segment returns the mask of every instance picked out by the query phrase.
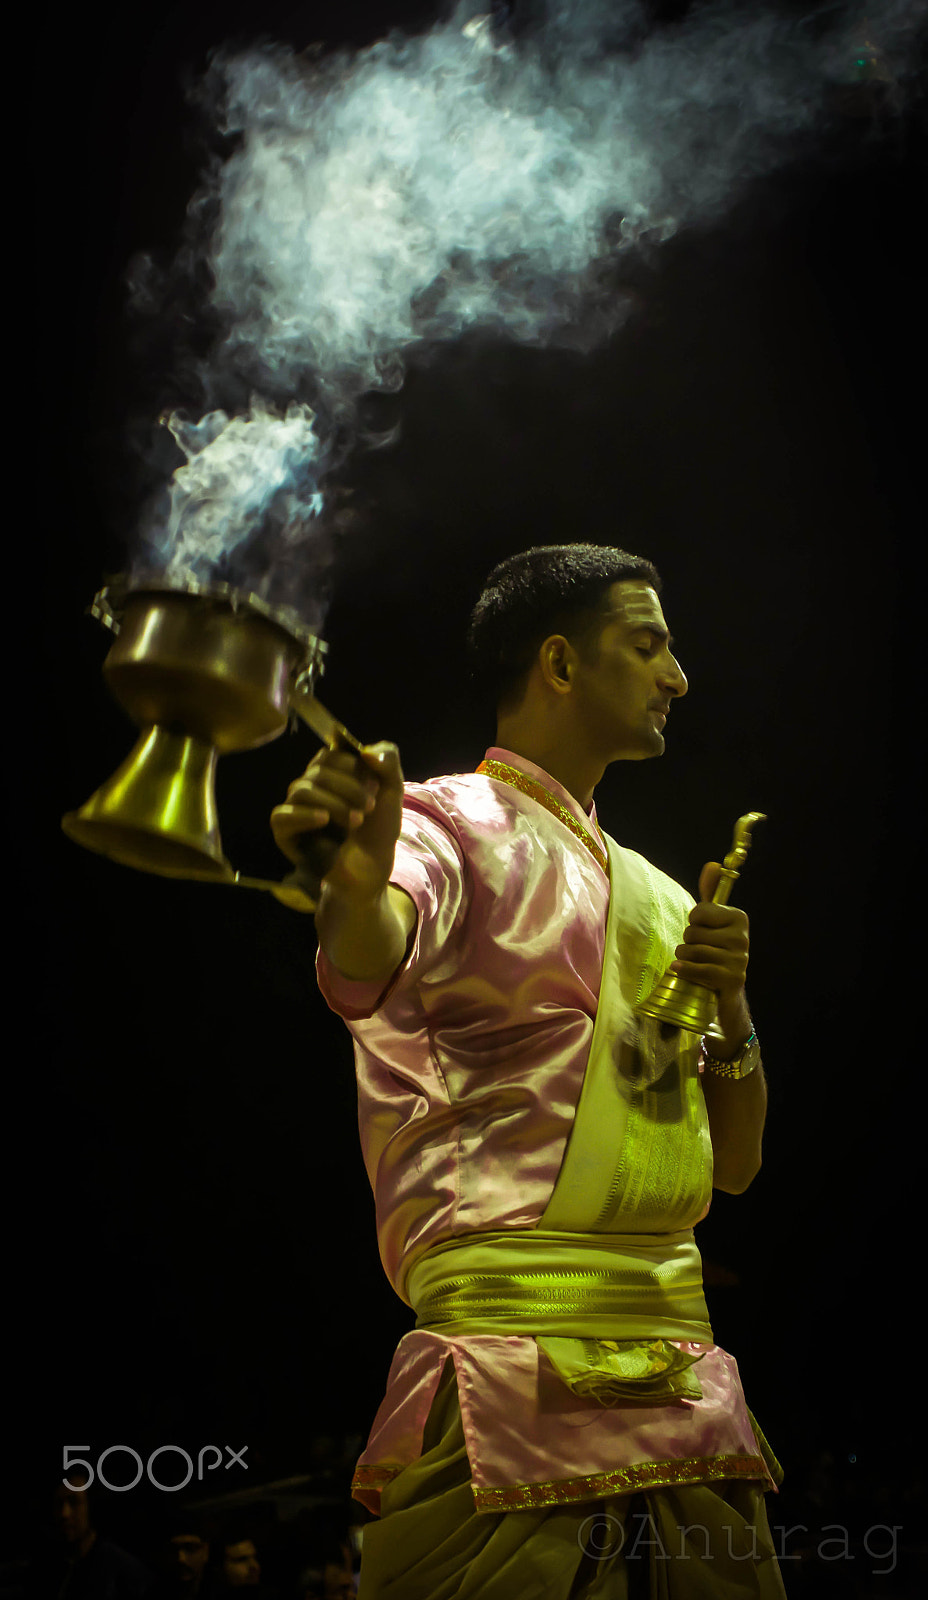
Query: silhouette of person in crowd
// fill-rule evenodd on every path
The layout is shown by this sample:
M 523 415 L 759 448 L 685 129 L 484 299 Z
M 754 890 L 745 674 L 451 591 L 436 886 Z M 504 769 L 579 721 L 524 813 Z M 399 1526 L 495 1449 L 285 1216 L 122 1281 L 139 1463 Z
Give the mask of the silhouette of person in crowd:
M 163 1524 L 161 1537 L 157 1546 L 156 1557 L 160 1580 L 156 1600 L 211 1600 L 222 1591 L 216 1575 L 209 1567 L 211 1545 L 209 1528 L 197 1513 L 177 1506 Z
M 220 1542 L 220 1570 L 224 1586 L 230 1589 L 247 1588 L 253 1590 L 262 1587 L 262 1571 L 257 1548 L 253 1538 L 240 1529 L 231 1529 Z
M 224 1595 L 231 1591 L 245 1590 L 249 1600 L 276 1600 L 277 1590 L 266 1582 L 263 1571 L 260 1551 L 253 1528 L 241 1521 L 236 1521 L 225 1527 L 221 1536 L 214 1542 L 220 1591 Z
M 318 1544 L 309 1562 L 303 1569 L 298 1586 L 299 1600 L 354 1600 L 356 1593 L 356 1579 L 353 1572 L 348 1549 L 333 1537 L 327 1542 Z
M 89 1472 L 75 1465 L 56 1486 L 52 1501 L 51 1541 L 32 1564 L 26 1576 L 24 1593 L 28 1600 L 149 1600 L 155 1589 L 155 1577 L 137 1558 L 98 1533 Z

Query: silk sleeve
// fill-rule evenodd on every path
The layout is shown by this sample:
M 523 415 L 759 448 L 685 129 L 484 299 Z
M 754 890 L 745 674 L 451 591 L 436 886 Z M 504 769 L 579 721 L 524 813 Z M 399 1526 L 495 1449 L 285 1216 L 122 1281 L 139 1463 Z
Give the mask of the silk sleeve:
M 316 973 L 319 989 L 330 1008 L 348 1022 L 373 1016 L 394 994 L 412 986 L 426 974 L 432 977 L 450 976 L 455 969 L 468 900 L 468 874 L 462 841 L 453 820 L 432 794 L 412 795 L 408 789 L 390 882 L 408 892 L 416 907 L 417 918 L 403 961 L 386 983 L 350 980 L 337 971 L 320 948 L 316 957 Z

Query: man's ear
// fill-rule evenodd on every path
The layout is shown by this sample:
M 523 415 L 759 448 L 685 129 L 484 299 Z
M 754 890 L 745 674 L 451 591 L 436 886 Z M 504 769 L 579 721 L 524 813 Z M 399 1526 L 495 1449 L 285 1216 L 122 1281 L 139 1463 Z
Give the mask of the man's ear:
M 544 680 L 549 687 L 560 693 L 566 692 L 571 686 L 575 660 L 575 652 L 567 639 L 559 634 L 546 639 L 539 652 L 539 662 Z

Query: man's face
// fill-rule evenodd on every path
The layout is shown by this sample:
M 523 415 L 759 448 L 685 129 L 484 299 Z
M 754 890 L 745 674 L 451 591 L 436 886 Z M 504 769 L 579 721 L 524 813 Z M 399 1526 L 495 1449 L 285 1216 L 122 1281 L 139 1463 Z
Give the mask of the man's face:
M 65 1484 L 59 1484 L 56 1490 L 53 1508 L 53 1515 L 59 1538 L 68 1545 L 79 1544 L 90 1530 L 91 1525 L 87 1493 L 82 1489 L 71 1490 Z
M 202 1576 L 209 1558 L 209 1543 L 196 1535 L 175 1535 L 170 1541 L 172 1566 L 175 1576 L 181 1584 L 193 1586 L 197 1584 Z
M 240 1587 L 255 1586 L 260 1583 L 261 1570 L 255 1545 L 251 1540 L 243 1540 L 226 1546 L 223 1564 L 223 1568 L 226 1581 L 230 1587 Z
M 325 1600 L 353 1600 L 356 1592 L 352 1574 L 348 1567 L 334 1562 L 328 1562 L 325 1567 L 324 1586 Z
M 619 759 L 644 759 L 662 754 L 665 747 L 663 730 L 672 701 L 687 693 L 688 683 L 670 648 L 672 642 L 656 591 L 643 580 L 625 580 L 612 585 L 608 592 L 606 617 L 596 646 L 583 654 L 572 685 L 577 714 L 611 761 Z

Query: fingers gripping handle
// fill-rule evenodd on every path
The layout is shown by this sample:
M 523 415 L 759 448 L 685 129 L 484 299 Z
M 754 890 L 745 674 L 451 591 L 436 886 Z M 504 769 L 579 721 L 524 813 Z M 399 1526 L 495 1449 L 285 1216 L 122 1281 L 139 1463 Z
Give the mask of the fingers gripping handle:
M 348 835 L 346 830 L 330 820 L 324 827 L 298 836 L 294 843 L 301 856 L 300 864 L 283 881 L 281 887 L 296 890 L 315 903 L 319 900 L 322 880 L 331 868 Z M 363 746 L 306 688 L 298 686 L 291 695 L 291 707 L 306 722 L 329 749 L 347 748 L 360 753 Z
M 300 835 L 294 842 L 302 858 L 300 864 L 283 881 L 283 887 L 297 890 L 314 902 L 318 901 L 321 889 L 321 881 L 332 866 L 342 845 L 347 837 L 347 831 L 331 821 L 320 829 Z

